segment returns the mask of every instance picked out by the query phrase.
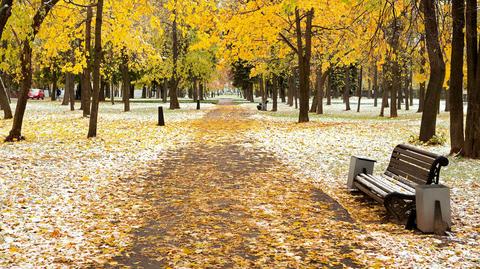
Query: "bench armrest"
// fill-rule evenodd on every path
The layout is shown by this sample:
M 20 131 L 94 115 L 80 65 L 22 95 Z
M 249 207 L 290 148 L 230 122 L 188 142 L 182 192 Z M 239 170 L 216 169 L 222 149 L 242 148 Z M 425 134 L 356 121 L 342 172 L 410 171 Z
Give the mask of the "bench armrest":
M 347 188 L 353 190 L 355 189 L 354 184 L 354 180 L 357 175 L 363 173 L 369 174 L 373 174 L 374 165 L 376 161 L 374 160 L 362 157 L 352 156 L 351 158 L 349 171 L 347 183 Z

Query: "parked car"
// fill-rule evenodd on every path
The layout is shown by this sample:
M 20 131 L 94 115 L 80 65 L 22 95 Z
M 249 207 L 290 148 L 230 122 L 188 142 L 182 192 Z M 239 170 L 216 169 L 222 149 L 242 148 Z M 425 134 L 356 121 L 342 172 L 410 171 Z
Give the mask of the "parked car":
M 29 99 L 33 99 L 42 100 L 46 97 L 45 96 L 44 90 L 40 89 L 31 89 L 28 94 Z

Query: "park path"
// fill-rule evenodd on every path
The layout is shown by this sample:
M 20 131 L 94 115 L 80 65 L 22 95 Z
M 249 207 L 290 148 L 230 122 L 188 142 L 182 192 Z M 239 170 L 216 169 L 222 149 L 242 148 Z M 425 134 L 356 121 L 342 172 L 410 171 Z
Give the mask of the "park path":
M 153 208 L 145 217 L 147 225 L 134 231 L 135 241 L 133 247 L 122 256 L 114 259 L 115 267 L 161 268 L 275 268 L 362 267 L 363 263 L 359 260 L 357 254 L 363 250 L 356 237 L 361 233 L 345 209 L 311 183 L 298 179 L 271 154 L 260 148 L 256 148 L 245 132 L 262 128 L 261 122 L 249 119 L 251 112 L 229 105 L 223 105 L 207 113 L 205 117 L 192 123 L 192 128 L 195 138 L 191 145 L 175 151 L 168 152 L 151 170 L 147 176 L 149 180 L 144 195 Z M 221 103 L 228 104 L 228 100 Z

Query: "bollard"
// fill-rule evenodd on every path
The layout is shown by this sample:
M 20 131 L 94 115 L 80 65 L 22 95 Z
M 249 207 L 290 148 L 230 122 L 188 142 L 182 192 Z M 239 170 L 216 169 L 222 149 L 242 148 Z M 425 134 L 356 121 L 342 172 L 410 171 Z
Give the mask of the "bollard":
M 163 108 L 164 107 L 160 106 L 158 108 L 158 126 L 165 126 L 164 116 L 163 112 Z
M 200 110 L 200 100 L 197 100 L 197 108 L 195 109 Z

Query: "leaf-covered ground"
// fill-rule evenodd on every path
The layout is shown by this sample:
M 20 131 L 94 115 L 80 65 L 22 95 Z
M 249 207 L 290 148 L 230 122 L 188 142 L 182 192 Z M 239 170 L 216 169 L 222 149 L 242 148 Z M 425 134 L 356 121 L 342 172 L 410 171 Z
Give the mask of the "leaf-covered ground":
M 157 104 L 132 104 L 132 112 L 124 113 L 122 105 L 102 104 L 99 124 L 99 139 L 86 140 L 88 119 L 82 118 L 80 111 L 71 112 L 55 103 L 33 101 L 29 103 L 23 132 L 28 140 L 18 143 L 0 143 L 0 266 L 18 266 L 22 268 L 50 266 L 54 267 L 75 265 L 80 267 L 93 263 L 102 262 L 119 253 L 131 243 L 130 229 L 141 225 L 143 220 L 139 212 L 145 205 L 144 199 L 137 199 L 136 180 L 124 181 L 126 177 L 152 165 L 157 156 L 166 150 L 181 147 L 191 139 L 189 123 L 185 120 L 203 117 L 204 112 L 194 110 L 194 104 L 182 104 L 187 110 L 173 112 L 166 110 L 166 127 L 156 127 Z M 0 134 L 7 135 L 12 120 L 0 120 Z
M 421 115 L 416 113 L 417 107 L 413 107 L 411 111 L 401 111 L 398 119 L 378 118 L 379 108 L 374 108 L 371 101 L 358 113 L 354 111 L 344 111 L 344 105 L 339 101 L 330 106 L 325 107 L 325 115 L 319 116 L 311 114 L 312 122 L 305 124 L 296 124 L 297 113 L 294 109 L 282 104 L 279 112 L 265 112 L 254 116 L 265 126 L 266 132 L 253 131 L 248 135 L 257 142 L 257 146 L 266 148 L 280 159 L 284 164 L 298 172 L 297 176 L 310 178 L 328 194 L 344 206 L 361 227 L 381 245 L 379 252 L 390 262 L 398 266 L 411 267 L 421 266 L 460 267 L 465 268 L 478 267 L 480 263 L 480 181 L 480 161 L 450 157 L 450 165 L 442 171 L 440 182 L 451 187 L 453 218 L 453 232 L 447 237 L 437 237 L 404 230 L 402 225 L 395 224 L 388 219 L 382 206 L 374 203 L 360 195 L 352 195 L 345 187 L 349 163 L 351 155 L 364 156 L 378 160 L 374 173 L 382 173 L 387 167 L 391 152 L 397 144 L 408 143 L 412 135 L 417 135 L 420 123 Z M 439 117 L 438 128 L 439 133 L 448 134 L 448 113 L 442 113 Z M 442 146 L 423 147 L 427 150 L 445 155 L 449 153 L 449 142 Z M 251 110 L 257 109 L 249 103 L 245 108 Z
M 132 112 L 123 113 L 121 105 L 102 104 L 98 139 L 89 140 L 85 138 L 88 120 L 82 118 L 80 112 L 73 112 L 49 102 L 33 102 L 29 104 L 24 130 L 28 141 L 12 144 L 0 144 L 0 267 L 144 267 L 148 268 L 263 267 L 273 268 L 364 267 L 398 266 L 407 267 L 477 267 L 480 262 L 480 230 L 478 222 L 480 201 L 479 162 L 452 158 L 450 166 L 442 172 L 441 181 L 452 188 L 453 232 L 447 237 L 439 237 L 407 231 L 387 218 L 383 208 L 360 195 L 353 195 L 344 188 L 350 155 L 363 155 L 380 160 L 375 170 L 378 174 L 386 167 L 389 155 L 396 144 L 405 142 L 418 131 L 419 115 L 412 112 L 402 112 L 399 119 L 381 119 L 376 116 L 378 109 L 367 107 L 360 113 L 343 111 L 341 102 L 326 108 L 326 116 L 313 116 L 313 123 L 295 124 L 296 111 L 282 104 L 279 112 L 256 112 L 254 104 L 228 106 L 202 105 L 202 111 L 194 111 L 195 104 L 181 104 L 187 109 L 173 112 L 166 109 L 167 127 L 156 127 L 156 104 L 132 104 Z M 0 134 L 6 135 L 12 122 L 0 120 Z M 442 113 L 439 124 L 441 131 L 448 129 L 448 117 Z M 448 152 L 448 145 L 426 149 L 444 154 Z

